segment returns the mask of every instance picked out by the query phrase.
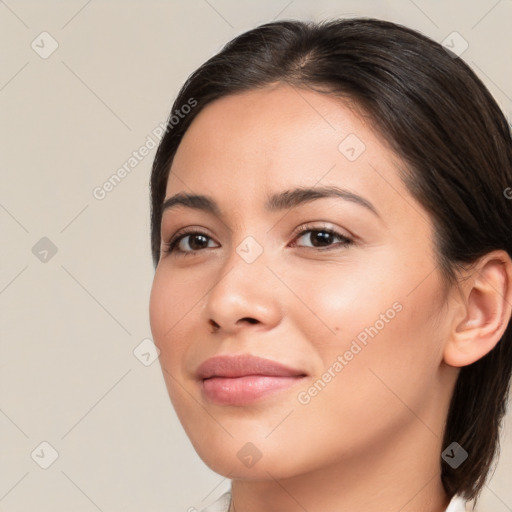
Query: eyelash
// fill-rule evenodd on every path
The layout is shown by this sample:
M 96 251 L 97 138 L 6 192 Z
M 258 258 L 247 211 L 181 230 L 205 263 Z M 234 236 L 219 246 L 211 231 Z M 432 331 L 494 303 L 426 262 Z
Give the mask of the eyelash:
M 354 240 L 330 228 L 321 227 L 301 226 L 294 235 L 294 240 L 309 232 L 313 233 L 317 232 L 325 233 L 338 238 L 342 241 L 337 246 L 324 248 L 320 247 L 305 247 L 311 249 L 315 249 L 320 252 L 333 250 L 340 247 L 346 247 L 353 244 Z M 187 256 L 199 253 L 207 248 L 189 251 L 184 251 L 177 249 L 180 241 L 188 236 L 199 235 L 211 240 L 211 237 L 200 231 L 191 229 L 189 230 L 178 231 L 168 243 L 163 243 L 163 252 L 168 254 L 173 253 L 176 255 Z

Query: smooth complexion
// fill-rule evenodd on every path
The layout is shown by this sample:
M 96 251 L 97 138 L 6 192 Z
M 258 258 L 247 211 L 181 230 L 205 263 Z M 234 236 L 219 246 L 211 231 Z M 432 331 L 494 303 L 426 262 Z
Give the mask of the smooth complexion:
M 463 298 L 451 288 L 446 295 L 433 247 L 433 226 L 427 212 L 411 196 L 397 174 L 403 164 L 374 130 L 373 123 L 337 98 L 279 83 L 266 88 L 221 98 L 204 108 L 189 127 L 175 155 L 167 185 L 166 199 L 180 193 L 207 195 L 217 206 L 217 213 L 178 204 L 164 212 L 161 226 L 162 254 L 156 270 L 150 302 L 150 322 L 169 395 L 183 426 L 199 455 L 211 469 L 232 479 L 233 502 L 237 512 L 281 512 L 305 510 L 309 512 L 443 512 L 448 503 L 439 478 L 443 428 L 459 367 L 479 359 L 495 345 L 506 327 L 503 300 L 512 298 L 503 287 L 510 275 L 498 258 L 488 258 L 464 281 Z M 241 405 L 211 402 L 205 394 L 196 369 L 209 358 L 220 355 L 235 356 L 247 354 L 265 358 L 302 371 L 305 377 Z M 402 308 L 306 406 L 298 401 L 298 394 L 312 386 L 360 334 L 398 301 Z M 358 195 L 370 206 L 338 197 L 323 197 L 282 209 L 264 207 L 270 196 L 297 188 L 315 188 L 334 186 Z M 367 148 L 352 162 L 337 148 L 349 134 L 355 134 Z M 240 248 L 263 252 L 250 264 L 241 255 Z M 249 466 L 237 453 L 244 448 L 260 460 Z M 180 237 L 172 252 L 165 252 L 176 235 Z

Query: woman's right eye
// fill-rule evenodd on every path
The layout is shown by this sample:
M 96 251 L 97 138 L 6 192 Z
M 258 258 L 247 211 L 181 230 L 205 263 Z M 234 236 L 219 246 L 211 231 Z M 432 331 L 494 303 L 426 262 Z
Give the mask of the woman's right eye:
M 163 251 L 167 253 L 171 253 L 187 255 L 199 252 L 201 250 L 208 248 L 208 241 L 213 241 L 212 238 L 200 231 L 189 231 L 179 233 L 173 237 L 170 242 L 163 244 Z M 188 245 L 189 249 L 186 249 Z

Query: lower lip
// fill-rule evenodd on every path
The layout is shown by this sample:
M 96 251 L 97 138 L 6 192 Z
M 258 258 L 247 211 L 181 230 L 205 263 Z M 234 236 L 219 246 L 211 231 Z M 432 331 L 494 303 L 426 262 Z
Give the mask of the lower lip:
M 202 380 L 202 388 L 204 395 L 209 402 L 219 405 L 246 405 L 256 401 L 263 397 L 292 386 L 304 378 L 302 376 L 292 377 L 282 377 L 255 375 L 232 378 L 216 377 Z

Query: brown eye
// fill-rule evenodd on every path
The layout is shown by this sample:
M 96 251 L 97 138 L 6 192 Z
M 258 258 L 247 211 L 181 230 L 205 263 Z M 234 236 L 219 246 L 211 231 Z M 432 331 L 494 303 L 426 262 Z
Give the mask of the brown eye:
M 195 253 L 207 248 L 211 247 L 210 242 L 213 242 L 213 239 L 202 232 L 194 231 L 192 232 L 187 232 L 176 235 L 168 244 L 165 244 L 166 248 L 164 250 L 168 253 L 173 253 L 186 255 Z
M 208 237 L 202 234 L 191 234 L 181 237 L 178 243 L 179 250 L 183 251 L 183 245 L 187 245 L 182 243 L 188 239 L 188 246 L 193 250 L 198 250 L 206 248 L 208 245 Z
M 315 229 L 307 228 L 302 230 L 296 239 L 298 240 L 302 238 L 309 241 L 310 245 L 303 245 L 303 247 L 320 248 L 318 249 L 329 248 L 338 240 L 337 246 L 346 246 L 351 244 L 354 242 L 347 237 L 330 229 Z

